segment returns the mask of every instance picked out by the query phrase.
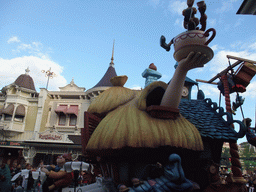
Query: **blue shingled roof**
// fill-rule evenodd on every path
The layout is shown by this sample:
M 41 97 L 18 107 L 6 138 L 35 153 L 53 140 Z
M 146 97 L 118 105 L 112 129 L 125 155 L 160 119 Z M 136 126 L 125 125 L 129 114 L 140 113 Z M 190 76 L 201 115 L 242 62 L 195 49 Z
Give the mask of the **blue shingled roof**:
M 185 83 L 190 83 L 194 85 L 198 85 L 199 84 L 195 81 L 194 81 L 191 79 L 187 77 L 186 76 Z
M 232 123 L 238 123 L 242 129 L 246 126 L 239 121 L 234 121 L 232 115 L 228 114 L 230 113 L 225 113 L 223 108 L 221 107 L 217 107 L 217 104 L 212 102 L 209 98 L 204 100 L 182 100 L 179 107 L 180 111 L 180 113 L 198 129 L 202 137 L 205 137 L 213 139 L 217 139 L 225 141 L 225 142 L 230 141 L 236 141 L 238 138 L 237 133 L 231 126 Z M 226 116 L 227 120 L 223 120 L 223 116 Z

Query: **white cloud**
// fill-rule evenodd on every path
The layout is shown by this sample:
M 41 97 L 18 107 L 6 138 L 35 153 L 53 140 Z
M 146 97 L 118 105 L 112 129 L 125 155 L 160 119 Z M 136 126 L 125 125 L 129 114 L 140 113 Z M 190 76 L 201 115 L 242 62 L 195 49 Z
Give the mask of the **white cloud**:
M 239 47 L 244 43 L 241 41 L 235 41 L 235 42 L 231 44 L 231 48 L 235 49 L 235 48 Z
M 211 48 L 214 52 L 218 50 L 219 49 L 220 49 L 218 45 L 216 44 L 212 46 L 211 47 Z
M 137 90 L 141 90 L 142 88 L 143 87 L 136 85 L 132 85 L 134 86 L 129 87 L 130 89 Z
M 48 90 L 58 90 L 58 88 L 66 85 L 67 83 L 66 79 L 61 75 L 62 71 L 63 71 L 63 67 L 56 63 L 48 59 L 43 59 L 39 57 L 33 56 L 22 56 L 24 57 L 19 57 L 11 59 L 6 59 L 0 58 L 0 87 L 3 87 L 12 83 L 16 80 L 18 76 L 25 73 L 25 68 L 26 70 L 28 66 L 30 70 L 30 71 L 29 75 L 33 78 L 36 89 L 39 91 L 39 88 L 45 88 L 46 86 L 47 81 L 47 77 L 44 76 L 46 75 L 40 71 L 44 70 L 48 70 L 50 68 L 57 76 L 52 79 L 50 79 L 49 84 Z
M 182 15 L 182 11 L 187 8 L 187 3 L 183 1 L 183 2 L 178 0 L 176 1 L 170 1 L 169 3 L 168 10 L 172 13 Z
M 26 54 L 33 55 L 39 57 L 43 59 L 49 59 L 49 57 L 48 53 L 52 52 L 53 51 L 49 48 L 45 48 L 41 42 L 34 42 L 26 44 L 27 43 L 23 43 L 17 38 L 19 37 L 15 36 L 11 38 L 6 42 L 9 43 L 15 43 L 13 42 L 19 43 L 16 48 L 11 50 L 15 53 L 21 53 L 22 55 Z
M 255 52 L 251 52 L 246 50 L 237 52 L 226 50 L 222 50 L 218 52 L 217 52 L 211 62 L 209 66 L 210 66 L 210 71 L 211 71 L 216 74 L 217 73 L 221 72 L 224 69 L 228 67 L 228 60 L 227 55 L 235 56 L 236 57 L 245 58 L 251 60 L 256 60 L 256 54 Z M 231 64 L 233 64 L 236 60 L 231 59 Z
M 163 79 L 170 80 L 171 78 L 169 75 L 163 74 L 160 80 Z
M 33 42 L 30 44 L 20 43 L 22 44 L 18 45 L 16 50 L 13 51 L 15 52 L 19 52 L 17 53 L 25 52 L 29 53 L 31 55 L 37 56 L 43 58 L 49 58 L 49 56 L 47 52 L 51 52 L 51 49 L 47 49 L 47 51 L 44 50 L 44 47 L 42 43 L 38 42 Z
M 256 50 L 256 42 L 255 42 L 250 45 L 249 46 L 250 49 Z
M 10 38 L 7 42 L 8 44 L 13 43 L 19 43 L 20 41 L 17 36 L 14 36 Z
M 16 80 L 18 76 L 25 73 L 25 69 L 29 68 L 30 72 L 29 75 L 33 78 L 35 86 L 37 91 L 39 91 L 39 88 L 45 88 L 47 83 L 47 77 L 45 77 L 45 73 L 42 73 L 42 70 L 48 71 L 51 67 L 51 69 L 57 76 L 52 79 L 50 79 L 49 83 L 48 90 L 57 90 L 61 87 L 65 86 L 67 83 L 66 79 L 60 74 L 63 72 L 63 67 L 57 63 L 51 60 L 49 56 L 48 57 L 48 52 L 52 52 L 50 48 L 45 48 L 42 43 L 38 42 L 27 43 L 23 43 L 17 38 L 19 37 L 14 36 L 8 40 L 8 43 L 19 42 L 14 52 L 22 54 L 22 56 L 10 59 L 4 59 L 0 57 L 0 87 L 3 87 L 12 83 Z
M 24 51 L 28 50 L 31 50 L 32 49 L 32 45 L 30 44 L 25 44 L 24 43 L 20 44 L 17 48 L 19 50 L 26 50 Z
M 219 93 L 220 92 L 217 87 L 217 85 L 207 84 L 200 84 L 199 87 L 202 91 L 203 90 L 204 93 L 206 98 L 213 98 L 211 99 L 215 102 L 218 101 Z
M 256 81 L 254 81 L 250 82 L 250 83 L 246 88 L 246 92 L 245 92 L 240 95 L 246 98 L 250 98 L 255 99 L 256 97 Z

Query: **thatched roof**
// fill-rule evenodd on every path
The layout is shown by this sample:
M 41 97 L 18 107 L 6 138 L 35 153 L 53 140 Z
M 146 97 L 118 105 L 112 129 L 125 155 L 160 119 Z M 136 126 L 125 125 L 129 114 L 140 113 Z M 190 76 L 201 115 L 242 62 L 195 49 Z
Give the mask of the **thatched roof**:
M 100 94 L 90 105 L 87 111 L 91 113 L 96 113 L 100 114 L 104 113 L 108 113 L 108 112 L 113 110 L 119 106 L 124 104 L 128 102 L 134 98 L 135 96 L 135 91 L 130 89 L 118 86 L 114 87 L 112 87 Z
M 106 91 L 109 91 L 98 100 L 94 110 L 104 108 L 104 109 L 98 112 L 110 111 L 100 123 L 93 133 L 88 143 L 87 148 L 88 151 L 93 151 L 109 149 L 120 149 L 125 147 L 140 148 L 155 148 L 165 146 L 177 147 L 195 150 L 203 150 L 203 145 L 200 134 L 194 125 L 181 116 L 174 120 L 168 120 L 153 118 L 145 111 L 141 110 L 144 102 L 142 100 L 146 99 L 147 94 L 155 87 L 162 86 L 157 82 L 151 84 L 150 87 L 142 91 L 133 92 L 133 90 L 127 91 L 127 88 L 119 87 L 114 87 Z M 136 96 L 131 100 L 131 96 L 127 97 L 130 99 L 126 99 L 127 93 L 136 93 Z M 140 105 L 137 104 L 140 99 Z M 117 103 L 111 103 L 117 100 Z M 120 103 L 118 104 L 118 99 Z

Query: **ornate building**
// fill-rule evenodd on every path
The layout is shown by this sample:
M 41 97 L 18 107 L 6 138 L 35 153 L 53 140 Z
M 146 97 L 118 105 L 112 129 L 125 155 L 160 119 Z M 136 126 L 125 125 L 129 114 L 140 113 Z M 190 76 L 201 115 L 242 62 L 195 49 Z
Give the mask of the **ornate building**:
M 114 66 L 112 53 L 111 62 L 106 72 L 100 81 L 93 87 L 85 92 L 85 87 L 79 87 L 74 83 L 74 79 L 67 85 L 63 87 L 59 87 L 59 91 L 50 91 L 42 87 L 39 93 L 36 91 L 33 80 L 29 74 L 29 69 L 26 69 L 26 73 L 19 76 L 15 82 L 2 88 L 0 96 L 0 150 L 0 154 L 6 161 L 10 159 L 12 163 L 16 158 L 19 162 L 25 160 L 37 166 L 42 159 L 46 165 L 54 162 L 57 156 L 66 152 L 72 152 L 74 158 L 78 158 L 82 154 L 81 149 L 81 130 L 84 126 L 84 113 L 88 108 L 91 102 L 101 93 L 112 86 L 109 81 L 112 77 L 117 76 Z

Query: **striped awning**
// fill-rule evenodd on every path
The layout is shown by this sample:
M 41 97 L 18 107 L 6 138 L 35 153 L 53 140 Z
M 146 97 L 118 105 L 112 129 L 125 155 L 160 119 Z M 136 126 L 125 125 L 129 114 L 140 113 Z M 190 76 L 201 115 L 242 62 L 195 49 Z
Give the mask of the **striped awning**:
M 69 105 L 71 106 L 67 109 L 66 114 L 75 114 L 77 117 L 78 113 L 78 105 Z
M 67 105 L 60 105 L 56 108 L 58 109 L 55 109 L 55 112 L 58 113 L 62 113 L 66 114 L 67 110 Z
M 19 105 L 16 109 L 15 115 L 22 116 L 24 117 L 25 115 L 25 107 L 23 105 Z
M 9 104 L 3 111 L 2 113 L 5 114 L 9 115 L 13 115 L 14 107 L 14 105 L 13 104 Z

